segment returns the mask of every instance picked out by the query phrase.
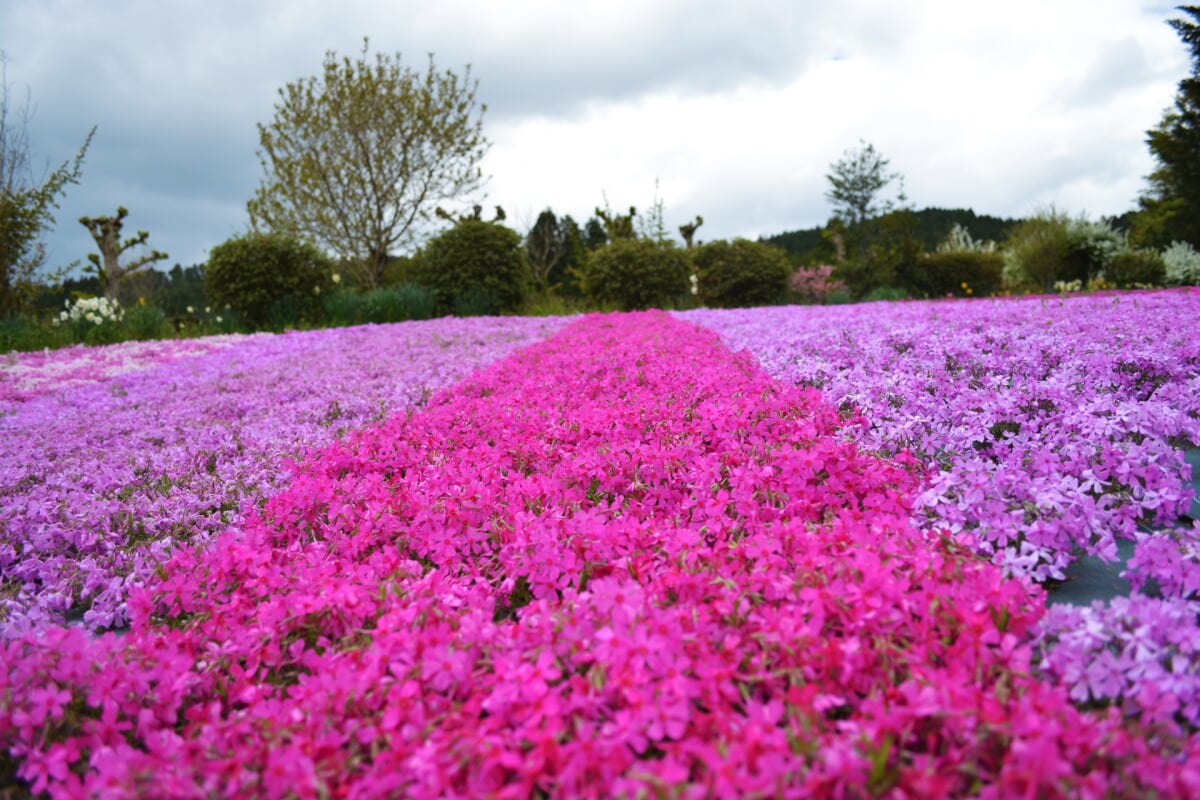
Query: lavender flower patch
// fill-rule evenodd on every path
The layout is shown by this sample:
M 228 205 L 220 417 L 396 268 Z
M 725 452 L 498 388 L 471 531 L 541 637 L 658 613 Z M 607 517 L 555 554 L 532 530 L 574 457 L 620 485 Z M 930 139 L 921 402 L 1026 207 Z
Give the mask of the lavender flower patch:
M 48 623 L 77 620 L 93 631 L 123 625 L 129 591 L 143 582 L 180 542 L 204 541 L 237 522 L 289 479 L 287 464 L 353 430 L 421 405 L 429 395 L 513 350 L 553 333 L 566 321 L 558 318 L 447 318 L 434 321 L 249 337 L 219 343 L 215 352 L 170 360 L 181 352 L 177 342 L 145 343 L 132 360 L 107 348 L 92 348 L 98 369 L 90 376 L 76 350 L 58 371 L 52 358 L 42 381 L 22 377 L 25 401 L 10 400 L 0 427 L 0 636 L 12 636 Z M 155 367 L 154 345 L 164 353 Z
M 1200 291 L 1165 292 L 957 302 L 946 301 L 687 312 L 681 316 L 716 330 L 733 349 L 749 349 L 776 378 L 821 389 L 832 402 L 862 415 L 863 425 L 850 429 L 862 447 L 886 455 L 909 449 L 929 470 L 925 488 L 914 505 L 918 523 L 927 530 L 951 530 L 1009 572 L 1052 586 L 1072 561 L 1085 553 L 1115 561 L 1117 539 L 1137 541 L 1127 575 L 1135 587 L 1155 586 L 1162 599 L 1137 596 L 1129 602 L 1080 610 L 1052 608 L 1043 626 L 1044 669 L 1072 685 L 1075 694 L 1102 703 L 1125 699 L 1127 711 L 1159 706 L 1156 692 L 1168 692 L 1179 701 L 1192 725 L 1200 725 L 1200 531 L 1182 519 L 1195 496 L 1184 451 L 1200 445 Z M 1079 626 L 1081 614 L 1093 634 L 1083 638 L 1065 635 Z M 1145 692 L 1154 700 L 1148 704 L 1135 700 Z

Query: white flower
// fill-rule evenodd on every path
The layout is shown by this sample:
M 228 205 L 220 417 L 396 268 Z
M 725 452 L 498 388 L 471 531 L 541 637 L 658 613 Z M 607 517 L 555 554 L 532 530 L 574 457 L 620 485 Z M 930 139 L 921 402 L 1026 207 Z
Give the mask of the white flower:
M 208 313 L 211 313 L 211 307 L 207 306 L 206 306 L 205 311 L 206 315 Z
M 334 273 L 331 275 L 331 279 L 334 284 L 340 284 L 341 278 L 339 273 Z
M 190 306 L 185 307 L 188 314 L 194 314 L 194 310 L 193 306 L 188 305 Z
M 221 316 L 219 315 L 215 317 L 215 321 L 218 323 L 220 323 L 223 321 Z

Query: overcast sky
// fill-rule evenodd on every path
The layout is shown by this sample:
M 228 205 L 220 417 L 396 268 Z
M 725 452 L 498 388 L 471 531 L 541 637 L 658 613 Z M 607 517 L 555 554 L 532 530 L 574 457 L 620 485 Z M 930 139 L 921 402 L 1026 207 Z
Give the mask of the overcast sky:
M 80 185 L 70 187 L 49 240 L 51 264 L 66 263 L 96 249 L 77 218 L 129 208 L 126 230 L 148 229 L 152 246 L 171 254 L 165 265 L 203 263 L 210 248 L 247 227 L 246 203 L 262 179 L 256 123 L 269 123 L 280 86 L 319 73 L 326 50 L 355 57 L 368 34 L 372 51 L 399 52 L 418 70 L 432 51 L 438 68 L 473 69 L 491 148 L 484 161 L 486 204 L 501 204 L 522 233 L 546 206 L 583 222 L 606 197 L 614 210 L 652 205 L 656 181 L 670 230 L 702 213 L 701 239 L 756 237 L 824 224 L 832 212 L 825 195 L 829 166 L 860 140 L 872 143 L 902 176 L 913 206 L 964 207 L 999 216 L 1024 216 L 1048 205 L 1093 218 L 1132 209 L 1153 164 L 1144 142 L 1189 69 L 1188 51 L 1165 21 L 1181 15 L 1168 3 L 1133 0 L 1011 0 L 1003 4 L 956 0 L 637 0 L 504 0 L 289 0 L 249 2 L 245 0 L 4 0 L 0 5 L 0 46 L 8 55 L 7 80 L 12 99 L 22 100 L 28 87 L 36 112 L 29 129 L 36 163 L 57 165 L 75 154 L 90 127 L 97 126 Z

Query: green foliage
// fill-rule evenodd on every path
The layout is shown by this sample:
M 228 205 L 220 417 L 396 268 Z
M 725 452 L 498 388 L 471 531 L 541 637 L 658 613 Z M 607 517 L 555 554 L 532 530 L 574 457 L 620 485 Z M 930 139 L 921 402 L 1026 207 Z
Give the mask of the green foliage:
M 1166 266 L 1162 256 L 1152 250 L 1138 249 L 1125 249 L 1111 258 L 1104 269 L 1104 279 L 1108 284 L 1118 287 L 1139 287 L 1162 286 L 1166 278 Z
M 690 249 L 697 276 L 699 298 L 704 305 L 711 307 L 743 307 L 779 303 L 786 297 L 788 282 L 793 270 L 783 250 L 768 244 L 736 238 L 733 242 L 721 241 L 710 242 Z
M 1079 281 L 1082 285 L 1098 278 L 1113 257 L 1127 247 L 1125 237 L 1106 220 L 1092 222 L 1083 217 L 1073 218 L 1051 207 L 1020 223 L 1011 230 L 1005 248 L 1005 281 L 1010 289 L 1030 289 L 1050 292 L 1056 283 Z
M 454 315 L 460 317 L 487 316 L 494 316 L 500 314 L 502 309 L 501 301 L 493 294 L 483 287 L 477 286 L 471 286 L 455 298 Z
M 1093 222 L 1081 217 L 1067 221 L 1068 251 L 1061 279 L 1068 282 L 1078 280 L 1083 284 L 1095 279 L 1105 270 L 1110 260 L 1119 252 L 1127 248 L 1126 238 L 1115 230 L 1110 223 L 1104 220 Z
M 595 208 L 595 216 L 603 225 L 606 241 L 613 242 L 619 239 L 635 238 L 637 234 L 637 222 L 635 222 L 637 215 L 636 207 L 630 206 L 628 214 L 615 214 L 607 206 L 607 200 L 605 209 Z
M 206 293 L 211 304 L 220 308 L 228 306 L 251 326 L 277 328 L 297 322 L 301 317 L 314 318 L 319 310 L 320 295 L 330 290 L 333 262 L 313 245 L 282 234 L 267 234 L 251 232 L 228 240 L 212 249 L 204 276 Z
M 339 59 L 327 51 L 322 77 L 301 80 L 282 88 L 272 124 L 259 127 L 264 182 L 247 206 L 254 226 L 299 236 L 321 244 L 357 269 L 356 284 L 372 289 L 381 285 L 391 252 L 414 243 L 416 232 L 432 220 L 437 204 L 475 191 L 483 180 L 478 165 L 489 145 L 482 133 L 482 105 L 476 117 L 475 88 L 468 66 L 461 77 L 450 71 L 436 72 L 431 54 L 424 74 L 402 65 L 400 55 L 377 54 L 373 64 L 367 60 L 367 39 L 358 60 Z
M 438 313 L 457 312 L 467 315 L 518 311 L 525 300 L 531 279 L 522 239 L 515 231 L 497 223 L 468 219 L 446 230 L 428 242 L 417 258 L 414 270 L 416 281 L 435 293 Z
M 619 238 L 608 245 L 590 253 L 585 261 L 582 272 L 584 291 L 593 302 L 626 310 L 667 307 L 689 292 L 690 266 L 685 252 L 670 243 L 660 243 L 645 239 Z
M 921 259 L 920 269 L 909 287 L 912 296 L 936 298 L 949 295 L 960 296 L 988 296 L 999 292 L 1003 284 L 1004 258 L 999 253 L 979 250 L 949 250 L 925 254 Z
M 1165 282 L 1169 285 L 1195 285 L 1200 284 L 1200 254 L 1189 244 L 1185 242 L 1175 242 L 1163 251 L 1162 256 L 1165 266 Z
M 1147 246 L 1164 247 L 1176 239 L 1200 248 L 1200 23 L 1200 6 L 1178 6 L 1195 21 L 1176 19 L 1168 21 L 1191 51 L 1192 66 L 1189 76 L 1180 81 L 1173 108 L 1167 110 L 1158 126 L 1147 132 L 1147 143 L 1158 167 L 1148 176 L 1150 188 L 1139 200 L 1140 210 L 1132 231 L 1133 240 Z
M 825 176 L 831 185 L 825 196 L 834 208 L 835 216 L 842 221 L 849 230 L 891 209 L 891 203 L 880 201 L 878 195 L 891 181 L 900 177 L 899 173 L 887 172 L 889 161 L 881 156 L 872 145 L 860 140 L 858 147 L 845 151 L 843 158 L 831 164 L 831 172 Z
M 1071 245 L 1068 230 L 1069 218 L 1051 208 L 1021 222 L 1010 231 L 1004 250 L 1005 263 L 1004 282 L 1011 291 L 1029 289 L 1046 292 L 1052 291 L 1054 284 L 1061 280 Z
M 33 112 L 28 96 L 19 112 L 11 108 L 5 56 L 0 50 L 0 183 L 0 316 L 8 316 L 26 308 L 36 292 L 37 277 L 45 263 L 45 248 L 40 239 L 44 231 L 55 224 L 54 213 L 67 186 L 79 182 L 84 157 L 95 132 L 95 127 L 88 134 L 73 160 L 64 162 L 43 179 L 35 179 L 27 128 Z
M 169 328 L 164 311 L 153 305 L 136 303 L 125 309 L 122 321 L 125 336 L 140 341 L 144 341 L 160 339 L 169 334 Z
M 551 209 L 547 208 L 540 213 L 535 223 L 526 236 L 525 249 L 535 289 L 540 293 L 545 293 L 565 275 L 565 267 L 571 250 L 570 231 L 565 223 L 569 218 L 560 221 Z
M 1002 242 L 1018 221 L 979 214 L 970 209 L 925 208 L 912 212 L 914 227 L 913 234 L 924 251 L 934 251 L 944 242 L 955 226 L 967 229 L 982 242 Z M 786 232 L 763 238 L 765 242 L 779 246 L 786 250 L 794 263 L 811 265 L 832 263 L 835 256 L 834 248 L 823 232 L 823 226 L 808 229 Z
M 881 286 L 873 289 L 862 297 L 862 302 L 893 301 L 905 299 L 908 297 L 908 293 L 903 287 Z

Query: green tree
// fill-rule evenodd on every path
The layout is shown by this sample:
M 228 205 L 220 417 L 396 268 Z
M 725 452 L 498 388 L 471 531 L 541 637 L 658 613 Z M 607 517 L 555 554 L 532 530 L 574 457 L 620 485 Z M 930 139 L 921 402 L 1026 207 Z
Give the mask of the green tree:
M 149 235 L 147 231 L 141 230 L 134 236 L 122 241 L 121 234 L 124 219 L 128 214 L 128 209 L 119 206 L 116 215 L 107 217 L 81 217 L 78 222 L 89 230 L 101 253 L 88 254 L 89 265 L 84 268 L 85 272 L 93 273 L 99 278 L 105 297 L 112 301 L 119 301 L 121 283 L 134 273 L 147 267 L 155 262 L 168 258 L 168 254 L 155 250 L 141 255 L 123 264 L 120 260 L 126 251 L 145 245 Z
M 1139 213 L 1134 220 L 1131 233 L 1135 241 L 1149 246 L 1164 247 L 1177 239 L 1200 247 L 1200 23 L 1200 6 L 1178 6 L 1180 10 L 1195 20 L 1173 19 L 1168 21 L 1191 51 L 1192 66 L 1189 76 L 1181 80 L 1173 107 L 1168 109 L 1158 125 L 1147 132 L 1147 143 L 1158 167 L 1147 177 L 1151 187 L 1139 199 Z
M 592 216 L 586 222 L 583 232 L 582 239 L 584 246 L 587 251 L 593 251 L 607 244 L 609 240 L 604 224 L 598 217 Z
M 877 286 L 890 286 L 894 281 L 897 256 L 886 241 L 887 227 L 897 227 L 908 238 L 912 239 L 912 221 L 910 213 L 896 226 L 881 226 L 879 218 L 892 212 L 894 205 L 893 201 L 881 199 L 881 192 L 894 180 L 901 180 L 900 203 L 905 200 L 900 173 L 888 171 L 889 161 L 881 156 L 872 145 L 860 140 L 859 147 L 846 151 L 843 158 L 833 163 L 827 179 L 831 185 L 825 196 L 834 207 L 834 216 L 827 228 L 829 239 L 837 255 L 839 275 L 859 297 Z M 909 247 L 902 242 L 900 252 L 907 253 Z
M 483 135 L 481 117 L 487 106 L 475 104 L 477 81 L 471 82 L 469 65 L 461 77 L 452 71 L 436 72 L 431 54 L 424 75 L 401 64 L 400 54 L 367 60 L 368 40 L 364 38 L 362 53 L 355 62 L 327 51 L 322 76 L 304 79 L 281 88 L 272 123 L 259 126 L 261 163 L 267 175 L 248 206 L 252 225 L 301 237 L 323 246 L 357 267 L 360 284 L 373 288 L 381 285 L 391 251 L 412 245 L 439 203 L 476 191 L 484 180 L 479 164 L 489 144 Z
M 831 172 L 825 176 L 831 185 L 825 196 L 834 207 L 834 215 L 843 222 L 848 229 L 853 229 L 878 216 L 891 210 L 892 204 L 887 201 L 881 201 L 879 195 L 892 181 L 900 178 L 899 173 L 886 171 L 890 162 L 879 154 L 872 145 L 860 140 L 859 147 L 844 152 L 844 157 L 831 165 Z
M 59 200 L 68 185 L 78 183 L 85 154 L 95 132 L 93 127 L 73 160 L 65 161 L 56 169 L 40 178 L 35 178 L 28 133 L 33 110 L 28 95 L 19 109 L 12 108 L 4 53 L 0 51 L 0 183 L 0 316 L 5 316 L 23 309 L 34 296 L 38 274 L 44 265 L 46 254 L 41 238 L 45 230 L 55 224 L 53 211 L 59 208 Z
M 562 269 L 569 254 L 568 230 L 551 209 L 547 208 L 541 212 L 526 237 L 525 248 L 534 284 L 539 292 L 545 293 L 551 288 L 554 276 L 562 273 Z

